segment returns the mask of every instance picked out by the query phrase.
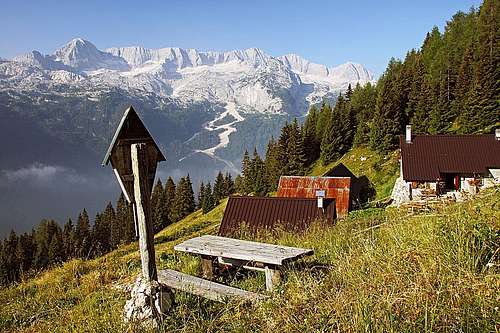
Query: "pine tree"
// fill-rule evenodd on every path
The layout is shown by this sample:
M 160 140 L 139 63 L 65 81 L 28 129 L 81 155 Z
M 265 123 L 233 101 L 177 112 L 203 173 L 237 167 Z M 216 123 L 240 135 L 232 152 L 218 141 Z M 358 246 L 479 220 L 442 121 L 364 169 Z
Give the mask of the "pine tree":
M 225 195 L 224 184 L 224 177 L 221 171 L 220 170 L 218 174 L 217 175 L 214 183 L 213 192 L 214 203 L 217 204 L 227 195 Z
M 289 164 L 289 160 L 288 151 L 290 137 L 291 127 L 287 122 L 281 129 L 280 137 L 278 138 L 276 150 L 277 154 L 278 163 L 281 167 L 279 173 L 281 175 L 289 175 L 290 173 L 288 168 Z
M 211 186 L 210 182 L 209 184 L 208 182 L 204 188 L 204 196 L 202 210 L 203 214 L 205 214 L 212 210 L 215 206 L 215 202 Z
M 162 182 L 159 178 L 153 190 L 151 201 L 151 209 L 153 225 L 153 229 L 155 233 L 163 229 L 167 225 L 168 215 L 168 207 L 166 207 L 164 197 L 165 193 Z
M 5 264 L 7 272 L 7 280 L 10 282 L 14 282 L 19 280 L 20 274 L 20 263 L 16 255 L 16 251 L 18 244 L 18 238 L 14 230 L 11 230 L 8 238 L 4 242 L 5 260 Z
M 260 157 L 256 149 L 254 149 L 253 157 L 251 161 L 251 168 L 254 181 L 253 183 L 252 192 L 259 196 L 263 196 L 267 194 L 268 189 L 268 185 L 266 177 L 266 172 L 264 163 Z
M 243 186 L 241 189 L 243 194 L 247 194 L 252 192 L 253 184 L 254 180 L 253 178 L 251 162 L 248 151 L 246 150 L 245 150 L 242 161 L 242 176 Z
M 164 187 L 164 195 L 163 197 L 164 201 L 164 205 L 166 208 L 168 219 L 167 218 L 167 223 L 169 224 L 175 221 L 172 214 L 174 209 L 173 207 L 174 205 L 176 189 L 176 185 L 171 177 L 169 177 L 166 182 L 165 186 Z
M 331 163 L 340 157 L 341 151 L 343 144 L 344 136 L 343 138 L 341 119 L 342 116 L 340 111 L 342 107 L 343 103 L 343 99 L 341 94 L 338 99 L 335 107 L 332 113 L 324 132 L 324 136 L 321 143 L 321 154 L 320 154 L 323 165 L 327 165 Z
M 192 183 L 190 179 L 190 175 L 188 174 L 186 178 L 186 183 L 187 203 L 187 214 L 189 214 L 195 211 L 196 204 L 195 202 L 194 191 L 192 185 Z
M 348 103 L 351 99 L 351 97 L 353 92 L 352 87 L 350 82 L 348 85 L 348 87 L 345 94 L 345 99 Z
M 224 180 L 224 185 L 225 193 L 224 193 L 226 197 L 232 195 L 235 191 L 235 185 L 231 174 L 232 173 L 226 172 Z
M 79 214 L 78 218 L 75 232 L 77 236 L 77 242 L 75 245 L 77 253 L 76 252 L 76 257 L 81 258 L 85 258 L 89 257 L 91 247 L 90 230 L 90 223 L 87 211 L 84 208 L 83 211 Z
M 272 191 L 276 190 L 281 173 L 282 167 L 279 156 L 279 152 L 280 148 L 277 142 L 274 141 L 274 138 L 271 137 L 270 141 L 268 143 L 266 151 L 265 160 L 265 171 L 266 181 L 269 186 L 269 190 Z
M 244 177 L 240 176 L 242 175 L 238 175 L 235 177 L 234 186 L 236 193 L 242 195 L 247 194 L 245 187 Z
M 203 206 L 204 197 L 205 193 L 205 186 L 203 182 L 204 181 L 202 181 L 199 188 L 197 204 L 197 209 L 201 209 Z
M 33 262 L 33 267 L 36 269 L 43 269 L 47 267 L 49 263 L 48 252 L 48 248 L 50 240 L 49 235 L 48 220 L 42 220 L 36 229 L 35 236 L 35 241 L 36 247 Z
M 9 285 L 8 275 L 8 271 L 6 253 L 4 249 L 4 245 L 2 241 L 0 239 L 0 287 Z
M 60 227 L 56 223 L 52 221 L 54 228 L 50 240 L 48 247 L 47 253 L 49 265 L 55 265 L 59 264 L 63 262 L 63 250 L 62 233 Z
M 355 115 L 357 124 L 353 142 L 355 146 L 366 144 L 369 142 L 370 132 L 370 126 L 373 120 L 373 115 L 375 112 L 376 87 L 368 82 L 362 87 L 358 84 L 354 90 L 351 99 L 351 106 Z
M 287 170 L 289 175 L 293 175 L 300 176 L 304 174 L 305 170 L 306 158 L 305 159 L 304 148 L 302 138 L 298 124 L 296 119 L 294 119 L 290 126 L 289 133 L 289 137 L 286 150 L 288 159 Z
M 318 117 L 316 128 L 316 138 L 317 142 L 321 142 L 323 138 L 325 130 L 329 123 L 332 116 L 332 110 L 330 106 L 325 100 L 322 104 Z
M 74 226 L 72 221 L 70 217 L 67 222 L 63 227 L 62 239 L 63 241 L 63 260 L 65 261 L 70 259 L 73 257 L 75 250 L 74 244 L 75 234 Z
M 16 251 L 16 256 L 19 263 L 20 275 L 22 276 L 29 272 L 32 267 L 33 258 L 35 249 L 34 250 L 33 236 L 27 233 L 23 233 L 25 234 L 20 235 Z
M 376 110 L 370 133 L 370 144 L 373 149 L 378 151 L 385 152 L 392 150 L 398 146 L 398 136 L 402 131 L 405 123 L 404 119 L 405 105 L 401 103 L 401 93 L 398 88 L 397 81 L 398 76 L 401 69 L 401 62 L 392 58 L 386 71 L 379 80 L 377 86 L 378 93 L 376 101 Z
M 316 137 L 316 130 L 318 118 L 318 109 L 313 105 L 310 109 L 301 131 L 302 135 L 302 139 L 304 150 L 305 162 L 306 166 L 311 165 L 314 161 L 318 159 L 320 152 L 320 143 Z
M 135 240 L 135 224 L 133 214 L 133 210 L 130 204 L 126 200 L 122 192 L 117 201 L 116 208 L 116 212 L 115 219 L 117 227 L 121 227 L 121 240 L 126 243 L 131 242 Z

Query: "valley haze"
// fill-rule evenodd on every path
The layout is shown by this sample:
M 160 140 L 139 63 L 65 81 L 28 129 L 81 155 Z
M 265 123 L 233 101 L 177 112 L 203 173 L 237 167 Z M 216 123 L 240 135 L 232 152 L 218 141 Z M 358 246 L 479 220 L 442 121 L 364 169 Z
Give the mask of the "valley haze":
M 196 189 L 200 181 L 211 179 L 220 170 L 238 174 L 243 151 L 257 149 L 261 154 L 270 137 L 278 135 L 283 124 L 295 118 L 302 119 L 311 105 L 321 103 L 323 99 L 334 101 L 347 87 L 374 81 L 373 75 L 360 64 L 349 62 L 333 67 L 313 63 L 295 54 L 274 57 L 257 48 L 220 52 L 170 47 L 157 49 L 138 47 L 114 47 L 99 51 L 91 42 L 81 38 L 75 38 L 49 56 L 36 51 L 0 61 L 0 137 L 13 143 L 0 154 L 0 185 L 3 189 L 0 207 L 1 237 L 12 228 L 20 232 L 28 230 L 43 218 L 53 218 L 62 223 L 69 217 L 75 218 L 78 212 L 85 207 L 91 215 L 103 208 L 106 202 L 116 200 L 119 190 L 108 170 L 100 168 L 99 164 L 119 119 L 128 105 L 134 105 L 167 157 L 167 162 L 160 165 L 159 176 L 162 180 L 169 176 L 179 177 L 189 173 Z M 25 209 L 23 202 L 33 203 L 32 208 Z

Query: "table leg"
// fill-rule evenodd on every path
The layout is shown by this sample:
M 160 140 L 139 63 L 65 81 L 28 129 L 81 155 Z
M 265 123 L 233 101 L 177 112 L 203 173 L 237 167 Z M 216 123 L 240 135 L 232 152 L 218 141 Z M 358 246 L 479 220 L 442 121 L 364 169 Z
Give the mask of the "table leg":
M 274 267 L 265 266 L 266 289 L 268 291 L 272 291 L 277 284 L 279 284 L 279 283 L 281 279 L 281 275 L 279 269 L 273 268 Z
M 211 280 L 211 278 L 212 280 L 214 275 L 213 272 L 213 262 L 212 257 L 208 256 L 202 256 L 201 263 L 202 268 L 202 272 L 203 278 Z

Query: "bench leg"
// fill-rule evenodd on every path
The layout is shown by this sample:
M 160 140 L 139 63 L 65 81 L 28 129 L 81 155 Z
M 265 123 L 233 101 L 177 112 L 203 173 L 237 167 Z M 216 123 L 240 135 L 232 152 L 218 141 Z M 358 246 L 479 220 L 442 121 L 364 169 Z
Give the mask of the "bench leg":
M 280 283 L 281 278 L 279 269 L 270 268 L 269 266 L 265 266 L 266 289 L 266 291 L 272 291 L 276 285 Z
M 214 275 L 213 272 L 213 264 L 212 257 L 208 256 L 202 256 L 201 262 L 202 272 L 203 278 L 211 280 L 211 278 L 212 280 Z

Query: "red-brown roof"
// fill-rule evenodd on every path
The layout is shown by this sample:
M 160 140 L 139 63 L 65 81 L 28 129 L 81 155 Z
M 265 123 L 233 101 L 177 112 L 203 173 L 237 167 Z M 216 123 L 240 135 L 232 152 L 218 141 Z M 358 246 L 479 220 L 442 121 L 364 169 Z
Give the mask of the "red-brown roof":
M 325 198 L 332 198 L 336 200 L 336 209 L 338 217 L 341 218 L 347 216 L 349 208 L 350 188 L 351 181 L 350 177 L 324 177 L 302 176 L 281 176 L 278 187 L 277 196 L 282 197 L 307 198 L 316 198 L 316 190 L 325 190 Z
M 331 199 L 324 200 L 323 205 L 324 209 L 317 208 L 317 199 L 299 198 L 257 197 L 250 197 L 230 196 L 219 231 L 219 235 L 224 236 L 230 236 L 241 229 L 243 224 L 252 233 L 259 231 L 279 229 L 290 231 L 302 230 L 306 228 L 313 222 L 317 220 L 325 220 L 332 223 L 336 216 L 335 205 L 335 200 Z
M 416 135 L 412 137 L 412 143 L 406 143 L 404 136 L 400 136 L 400 143 L 403 177 L 407 181 L 435 181 L 445 173 L 486 174 L 489 168 L 496 168 L 500 167 L 500 141 L 495 139 L 493 134 L 486 135 Z

